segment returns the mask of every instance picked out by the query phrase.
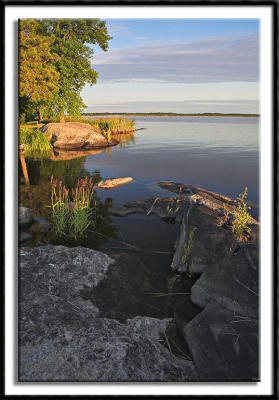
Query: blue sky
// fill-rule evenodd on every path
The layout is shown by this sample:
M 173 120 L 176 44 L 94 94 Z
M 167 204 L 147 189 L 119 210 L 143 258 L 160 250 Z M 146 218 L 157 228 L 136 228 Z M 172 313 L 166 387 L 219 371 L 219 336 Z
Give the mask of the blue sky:
M 85 87 L 82 93 L 88 112 L 118 112 L 157 112 L 258 112 L 259 88 L 259 20 L 237 19 L 238 20 L 225 19 L 216 20 L 210 19 L 125 19 L 106 20 L 109 33 L 113 38 L 109 43 L 109 50 L 103 53 L 96 45 L 92 63 L 93 67 L 99 74 L 97 85 Z

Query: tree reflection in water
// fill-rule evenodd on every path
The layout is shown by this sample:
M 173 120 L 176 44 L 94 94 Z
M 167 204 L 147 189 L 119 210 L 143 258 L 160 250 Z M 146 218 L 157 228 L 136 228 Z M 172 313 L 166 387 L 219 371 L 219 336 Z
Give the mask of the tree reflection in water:
M 47 159 L 26 159 L 26 163 L 30 182 L 30 186 L 26 186 L 22 168 L 20 169 L 19 186 L 19 205 L 26 207 L 31 208 L 34 216 L 45 220 L 50 221 L 51 210 L 50 206 L 51 202 L 51 191 L 50 178 L 53 174 L 54 179 L 62 180 L 65 185 L 70 189 L 76 186 L 77 180 L 86 176 L 92 177 L 94 183 L 98 183 L 102 178 L 100 170 L 96 170 L 92 173 L 85 169 L 84 165 L 86 157 L 81 157 L 69 160 L 55 161 Z M 112 199 L 107 199 L 103 204 L 96 192 L 94 198 L 97 201 L 99 213 L 97 220 L 97 224 L 93 231 L 89 229 L 86 235 L 78 240 L 64 236 L 57 238 L 53 232 L 43 235 L 40 234 L 38 230 L 34 238 L 33 244 L 49 242 L 58 245 L 63 245 L 72 247 L 77 246 L 83 246 L 95 249 L 98 249 L 106 243 L 111 238 L 117 238 L 118 228 L 113 224 L 109 215 L 109 209 L 112 204 Z

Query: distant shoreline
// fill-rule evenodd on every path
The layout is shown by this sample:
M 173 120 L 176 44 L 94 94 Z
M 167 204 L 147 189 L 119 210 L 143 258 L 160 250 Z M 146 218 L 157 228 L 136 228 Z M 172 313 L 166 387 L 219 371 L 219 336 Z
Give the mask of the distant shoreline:
M 244 113 L 246 114 L 236 113 L 191 113 L 187 114 L 179 113 L 129 113 L 111 113 L 105 112 L 107 113 L 82 113 L 83 116 L 120 116 L 118 115 L 125 116 L 144 116 L 165 117 L 260 117 L 260 114 L 252 114 Z

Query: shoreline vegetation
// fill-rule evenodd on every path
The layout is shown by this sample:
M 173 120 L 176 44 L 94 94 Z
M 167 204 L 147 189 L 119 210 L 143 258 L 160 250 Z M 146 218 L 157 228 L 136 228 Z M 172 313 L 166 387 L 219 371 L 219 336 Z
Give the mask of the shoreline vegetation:
M 121 112 L 117 113 L 103 112 L 105 113 L 82 113 L 82 116 L 113 116 L 117 115 L 130 116 L 150 116 L 167 117 L 171 116 L 186 117 L 237 117 L 260 117 L 260 114 L 254 114 L 244 113 L 246 114 L 238 113 L 174 113 L 170 112 L 166 113 L 161 112 L 141 113 L 125 113 Z
M 39 128 L 46 124 L 60 121 L 54 118 L 53 119 L 45 120 L 41 122 L 35 121 L 24 122 L 19 125 L 19 143 L 22 147 L 26 156 L 34 157 L 48 157 L 52 151 L 52 145 L 43 132 Z M 87 124 L 93 126 L 98 132 L 102 134 L 111 142 L 111 137 L 123 134 L 130 134 L 135 132 L 135 121 L 132 119 L 122 117 L 118 118 L 92 119 L 74 118 L 67 116 L 69 117 L 65 117 L 65 122 L 78 122 Z

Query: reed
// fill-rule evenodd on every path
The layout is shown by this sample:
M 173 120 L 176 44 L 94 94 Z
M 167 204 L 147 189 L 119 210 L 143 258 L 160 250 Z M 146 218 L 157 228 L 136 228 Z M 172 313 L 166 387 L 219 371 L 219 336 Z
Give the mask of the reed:
M 57 235 L 69 235 L 77 238 L 83 236 L 89 226 L 95 225 L 97 216 L 96 205 L 96 201 L 92 202 L 92 198 L 94 194 L 96 186 L 94 186 L 92 177 L 90 178 L 86 177 L 78 180 L 75 188 L 72 188 L 71 195 L 69 189 L 63 184 L 62 180 L 58 181 L 51 176 L 51 197 L 52 217 L 53 229 Z
M 32 127 L 20 127 L 19 134 L 19 144 L 25 144 L 24 152 L 27 157 L 44 156 L 48 156 L 52 151 L 52 146 L 43 132 L 36 128 Z
M 119 134 L 123 134 L 127 133 L 132 132 L 135 130 L 135 120 L 121 117 L 119 118 L 97 119 L 83 119 L 82 122 L 87 123 L 95 127 L 104 133 L 110 131 L 112 135 Z

